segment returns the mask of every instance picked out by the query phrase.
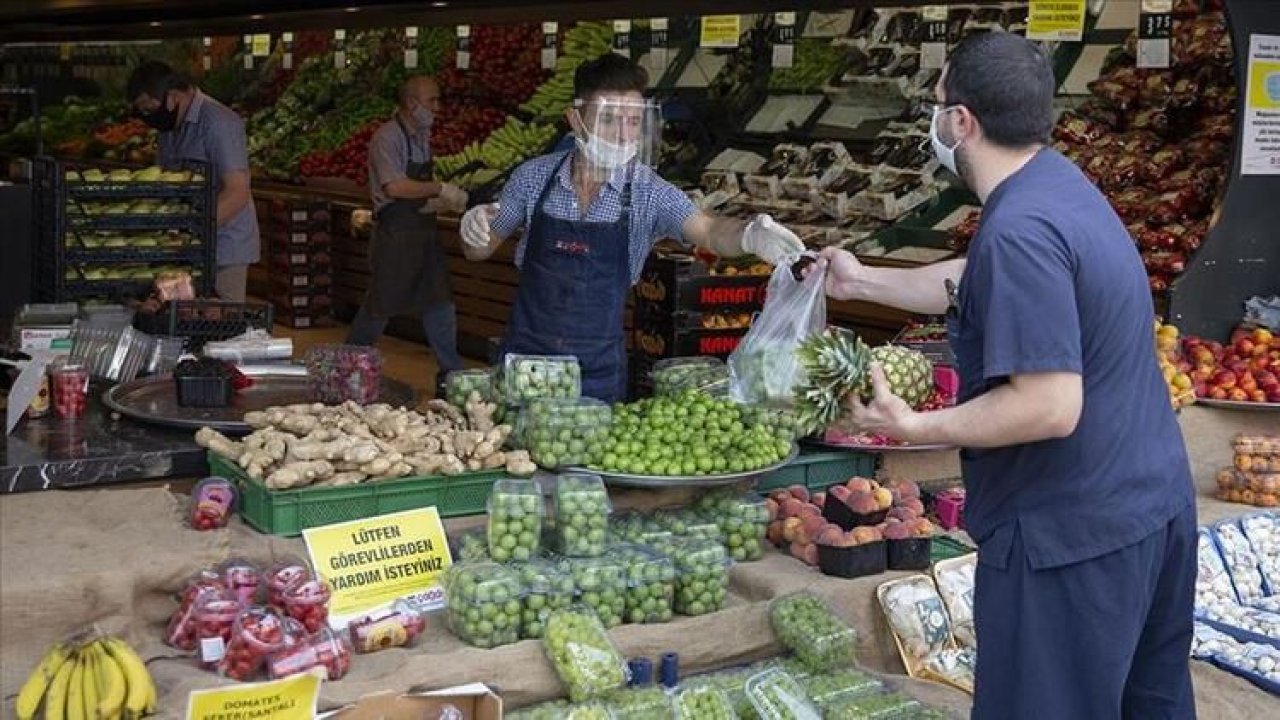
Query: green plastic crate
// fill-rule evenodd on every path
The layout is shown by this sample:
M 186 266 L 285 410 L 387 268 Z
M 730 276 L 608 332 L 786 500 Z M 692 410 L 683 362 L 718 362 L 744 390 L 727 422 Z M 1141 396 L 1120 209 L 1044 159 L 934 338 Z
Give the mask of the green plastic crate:
M 263 533 L 295 537 L 308 528 L 402 511 L 434 506 L 442 518 L 485 513 L 491 487 L 496 480 L 507 476 L 502 470 L 467 473 L 455 476 L 409 477 L 348 486 L 303 488 L 275 491 L 267 489 L 260 481 L 250 478 L 237 466 L 211 451 L 208 460 L 212 474 L 235 481 L 239 490 L 238 511 L 245 522 Z
M 874 477 L 877 467 L 877 455 L 853 451 L 812 451 L 802 450 L 801 454 L 787 466 L 762 476 L 758 482 L 757 490 L 765 492 L 794 485 L 801 485 L 811 490 L 825 490 L 832 485 L 846 481 L 853 476 Z
M 933 536 L 931 548 L 931 562 L 935 563 L 942 560 L 946 560 L 964 556 L 976 551 L 976 548 L 969 546 L 958 540 L 944 535 Z

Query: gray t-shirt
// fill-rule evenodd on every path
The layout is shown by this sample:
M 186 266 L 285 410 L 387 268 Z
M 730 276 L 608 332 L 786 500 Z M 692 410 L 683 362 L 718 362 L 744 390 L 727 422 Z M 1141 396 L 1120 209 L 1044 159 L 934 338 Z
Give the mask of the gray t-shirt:
M 407 162 L 426 163 L 431 159 L 426 137 L 419 135 L 408 123 L 404 127 L 408 130 L 409 140 L 396 119 L 392 118 L 377 129 L 370 140 L 368 156 L 369 170 L 369 192 L 376 212 L 395 200 L 387 196 L 383 188 L 385 184 L 407 177 L 406 170 Z
M 244 122 L 236 113 L 212 98 L 197 90 L 184 120 L 174 131 L 159 133 L 158 160 L 161 167 L 176 167 L 184 160 L 197 160 L 210 163 L 215 192 L 222 190 L 222 176 L 229 171 L 249 171 Z M 253 264 L 260 259 L 260 238 L 254 203 L 250 200 L 242 210 L 217 230 L 217 266 Z

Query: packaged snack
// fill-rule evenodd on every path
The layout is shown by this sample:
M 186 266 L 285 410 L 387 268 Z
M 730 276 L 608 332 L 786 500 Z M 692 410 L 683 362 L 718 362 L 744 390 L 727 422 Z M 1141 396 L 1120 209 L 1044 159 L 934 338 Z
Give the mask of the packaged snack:
M 881 584 L 877 590 L 877 596 L 899 647 L 904 664 L 913 677 L 918 676 L 921 665 L 926 658 L 952 646 L 951 630 L 945 607 L 931 578 L 924 576 L 912 576 Z
M 1270 597 L 1280 597 L 1280 515 L 1273 513 L 1260 513 L 1242 518 L 1240 522 L 1244 534 L 1257 553 L 1259 568 L 1267 592 Z
M 412 604 L 402 600 L 396 602 L 390 610 L 380 611 L 357 619 L 348 624 L 348 633 L 350 644 L 356 653 L 365 654 L 392 647 L 411 646 L 426 628 L 426 616 Z
M 535 556 L 539 549 L 545 505 L 541 491 L 533 481 L 502 479 L 494 483 L 488 501 L 487 539 L 489 557 L 498 562 L 526 562 Z
M 1262 574 L 1259 568 L 1258 559 L 1249 541 L 1238 524 L 1231 522 L 1224 522 L 1214 526 L 1214 534 L 1240 603 L 1249 604 L 1265 596 Z
M 854 629 L 834 614 L 820 598 L 806 591 L 774 599 L 770 606 L 770 618 L 772 627 L 780 642 L 791 651 L 813 672 L 830 672 L 853 665 L 857 637 Z
M 960 646 L 976 649 L 977 643 L 973 612 L 974 580 L 976 565 L 976 554 L 970 554 L 962 557 L 941 561 L 936 564 L 933 573 L 939 593 L 949 616 L 953 635 Z
M 627 665 L 612 642 L 600 621 L 588 607 L 574 607 L 553 612 L 547 616 L 544 643 L 547 654 L 566 689 L 571 700 L 577 702 L 599 697 L 626 684 L 628 677 Z
M 1280 456 L 1280 435 L 1264 435 L 1258 434 L 1254 435 L 1240 434 L 1233 439 L 1233 449 L 1237 454 L 1263 456 Z
M 976 666 L 976 650 L 972 648 L 946 648 L 925 659 L 923 666 L 923 676 L 951 685 L 970 694 L 974 693 L 974 681 Z
M 1219 599 L 1234 603 L 1238 602 L 1231 578 L 1211 532 L 1206 528 L 1199 528 L 1198 533 L 1198 567 L 1196 587 L 1196 606 L 1201 607 Z

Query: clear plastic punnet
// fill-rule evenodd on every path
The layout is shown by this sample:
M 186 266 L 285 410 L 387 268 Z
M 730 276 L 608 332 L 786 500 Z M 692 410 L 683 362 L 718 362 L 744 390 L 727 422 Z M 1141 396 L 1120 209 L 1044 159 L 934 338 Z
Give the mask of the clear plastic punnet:
M 508 404 L 520 406 L 539 398 L 576 398 L 581 396 L 581 371 L 577 358 L 572 356 L 539 356 L 508 354 L 505 359 L 502 378 L 504 399 Z
M 563 467 L 596 465 L 603 459 L 613 413 L 608 405 L 593 398 L 575 398 L 571 399 L 540 399 L 531 402 L 522 409 L 519 421 L 519 438 L 535 462 L 545 468 L 553 469 Z
M 520 631 L 522 639 L 539 638 L 544 636 L 546 616 L 551 612 L 569 607 L 574 603 L 577 591 L 573 576 L 569 571 L 548 560 L 536 559 L 526 563 L 519 563 L 512 566 L 518 573 L 524 585 L 524 595 Z
M 853 628 L 835 615 L 821 599 L 807 591 L 775 598 L 770 604 L 770 620 L 775 633 L 783 645 L 789 649 L 815 673 L 829 672 L 849 667 L 853 664 L 857 637 Z
M 510 568 L 493 562 L 457 563 L 450 567 L 443 578 L 447 606 L 446 615 L 449 626 L 453 633 L 466 643 L 475 647 L 490 648 L 519 641 L 519 630 L 524 592 L 519 576 Z
M 528 480 L 502 479 L 494 483 L 488 501 L 487 541 L 489 557 L 498 562 L 526 562 L 535 557 L 539 549 L 546 502 L 537 484 Z
M 745 690 L 746 695 L 761 720 L 821 720 L 822 716 L 818 710 L 810 701 L 803 687 L 793 678 L 783 670 L 775 667 L 761 672 L 751 677 L 746 681 Z
M 580 702 L 600 697 L 625 685 L 629 678 L 629 671 L 625 661 L 594 612 L 582 605 L 552 612 L 547 616 L 544 643 L 546 652 L 572 701 Z
M 553 535 L 556 552 L 569 557 L 598 557 L 605 553 L 608 542 L 608 520 L 611 509 L 608 493 L 601 478 L 597 475 L 584 473 L 561 474 L 556 478 L 554 490 L 555 506 L 555 524 Z

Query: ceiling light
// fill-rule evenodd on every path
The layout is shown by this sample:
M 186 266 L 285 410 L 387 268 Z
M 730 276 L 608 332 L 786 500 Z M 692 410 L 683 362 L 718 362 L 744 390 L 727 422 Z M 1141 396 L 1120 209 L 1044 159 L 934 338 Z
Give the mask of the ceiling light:
M 251 21 L 252 20 L 261 20 L 265 17 L 261 14 L 254 14 L 250 16 Z
M 438 0 L 431 3 L 431 7 L 438 8 L 447 7 L 448 3 L 444 1 Z
M 359 11 L 359 8 L 355 7 L 346 7 L 344 12 L 350 13 L 354 13 Z
M 157 21 L 153 21 L 149 23 L 150 28 L 151 27 L 159 27 L 161 26 L 161 22 Z

